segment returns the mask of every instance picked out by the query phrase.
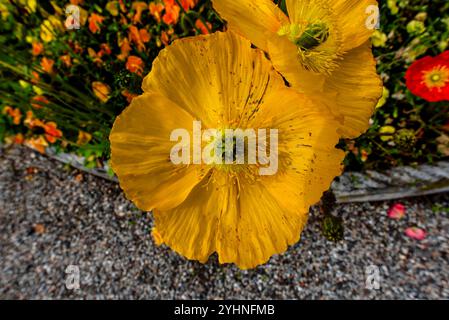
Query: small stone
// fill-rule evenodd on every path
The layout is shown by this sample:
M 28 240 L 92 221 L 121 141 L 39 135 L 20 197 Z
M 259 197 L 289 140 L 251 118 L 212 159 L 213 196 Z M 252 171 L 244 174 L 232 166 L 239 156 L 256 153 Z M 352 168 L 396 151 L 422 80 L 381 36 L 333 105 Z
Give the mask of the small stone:
M 75 181 L 78 182 L 82 182 L 84 179 L 84 177 L 82 173 L 80 173 L 75 176 Z
M 41 234 L 45 233 L 46 230 L 44 225 L 42 224 L 35 224 L 33 227 L 35 233 L 40 235 Z
M 126 216 L 126 209 L 124 205 L 120 205 L 116 207 L 115 212 L 116 216 L 120 218 L 122 218 Z

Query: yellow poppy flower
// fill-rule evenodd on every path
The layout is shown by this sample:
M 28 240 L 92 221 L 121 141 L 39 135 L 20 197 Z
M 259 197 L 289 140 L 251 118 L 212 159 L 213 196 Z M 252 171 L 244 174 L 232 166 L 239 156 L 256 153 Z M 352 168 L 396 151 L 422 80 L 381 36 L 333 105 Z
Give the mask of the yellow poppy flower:
M 314 104 L 305 96 L 288 87 L 260 50 L 252 48 L 249 41 L 231 31 L 177 40 L 163 50 L 153 64 L 152 70 L 143 82 L 143 95 L 133 99 L 129 107 L 116 119 L 110 136 L 111 146 L 111 164 L 127 197 L 144 211 L 153 211 L 158 243 L 164 243 L 187 258 L 206 262 L 212 253 L 218 252 L 220 263 L 234 263 L 244 270 L 264 263 L 274 254 L 283 252 L 298 240 L 307 219 L 309 207 L 317 202 L 335 177 L 340 174 L 344 153 L 334 148 L 339 139 L 335 122 L 323 107 Z M 259 175 L 260 164 L 195 164 L 190 161 L 186 164 L 176 165 L 170 160 L 173 143 L 169 140 L 174 129 L 183 128 L 194 134 L 194 121 L 200 121 L 204 129 L 254 129 L 269 128 L 278 130 L 278 169 L 276 174 L 268 176 Z
M 64 31 L 64 27 L 62 23 L 57 17 L 52 15 L 53 16 L 49 16 L 47 20 L 44 20 L 40 27 L 40 36 L 42 40 L 43 41 L 47 43 L 53 41 L 57 35 L 58 32 L 60 32 Z
M 376 73 L 376 64 L 372 55 L 369 41 L 375 27 L 377 4 L 376 0 L 286 0 L 288 16 L 283 12 L 270 0 L 261 0 L 256 2 L 252 0 L 213 0 L 214 7 L 227 22 L 230 29 L 235 30 L 250 40 L 257 46 L 268 53 L 274 66 L 296 90 L 309 94 L 313 99 L 317 98 L 327 105 L 330 111 L 340 122 L 339 132 L 343 137 L 352 138 L 364 132 L 369 126 L 369 121 L 382 91 L 382 84 Z
M 28 12 L 32 13 L 36 12 L 37 5 L 37 1 L 35 0 L 19 0 L 19 4 L 25 8 Z
M 2 20 L 5 21 L 6 21 L 8 17 L 10 14 L 8 8 L 5 3 L 0 3 L 0 15 Z

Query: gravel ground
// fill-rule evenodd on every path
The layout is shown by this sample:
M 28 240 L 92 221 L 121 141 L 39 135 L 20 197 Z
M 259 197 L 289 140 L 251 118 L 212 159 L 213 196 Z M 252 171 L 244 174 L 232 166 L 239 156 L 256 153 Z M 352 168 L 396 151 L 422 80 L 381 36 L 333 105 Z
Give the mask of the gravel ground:
M 337 244 L 328 241 L 320 234 L 320 221 L 316 211 L 312 212 L 308 226 L 302 236 L 302 240 L 283 255 L 273 257 L 268 264 L 251 271 L 239 271 L 234 265 L 219 266 L 215 256 L 205 265 L 185 260 L 165 247 L 157 247 L 153 244 L 150 233 L 152 223 L 151 215 L 139 211 L 125 199 L 117 185 L 73 170 L 26 149 L 16 147 L 0 152 L 0 299 L 40 299 L 71 298 L 108 299 L 402 299 L 449 299 L 449 222 L 448 218 L 449 194 L 406 201 L 407 217 L 399 222 L 388 218 L 386 212 L 391 203 L 345 205 L 337 208 L 345 223 L 345 239 Z M 79 266 L 80 289 L 70 290 L 66 287 L 66 268 L 70 265 Z M 372 265 L 379 266 L 380 286 L 378 290 L 366 289 L 366 270 Z M 420 226 L 428 232 L 428 237 L 421 242 L 407 238 L 403 231 L 410 226 Z

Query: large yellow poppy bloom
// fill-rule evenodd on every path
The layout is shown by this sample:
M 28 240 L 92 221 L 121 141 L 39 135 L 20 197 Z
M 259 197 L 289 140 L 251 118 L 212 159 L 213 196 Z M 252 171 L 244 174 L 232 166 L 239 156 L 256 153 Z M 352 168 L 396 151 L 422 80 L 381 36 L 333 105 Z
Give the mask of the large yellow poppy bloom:
M 344 153 L 334 148 L 339 139 L 334 119 L 321 107 L 312 103 L 307 97 L 286 86 L 281 76 L 274 70 L 262 51 L 252 48 L 249 41 L 231 31 L 192 38 L 179 39 L 163 50 L 153 64 L 152 72 L 143 81 L 144 94 L 134 99 L 129 107 L 117 118 L 110 136 L 113 168 L 127 197 L 144 211 L 153 211 L 158 242 L 163 242 L 187 258 L 206 262 L 212 253 L 218 252 L 220 263 L 234 263 L 245 270 L 266 262 L 274 254 L 284 252 L 288 246 L 297 242 L 307 219 L 309 207 L 318 201 L 335 176 L 340 174 Z M 262 176 L 258 174 L 258 165 L 243 164 L 201 165 L 191 163 L 177 166 L 170 161 L 170 153 L 174 143 L 169 141 L 173 129 L 184 128 L 192 134 L 194 120 L 201 121 L 203 129 L 279 129 L 278 168 L 276 175 Z
M 321 100 L 340 122 L 340 134 L 345 137 L 354 138 L 366 131 L 369 126 L 369 120 L 382 93 L 382 83 L 376 72 L 376 64 L 371 52 L 370 37 L 374 29 L 373 20 L 376 14 L 373 8 L 377 8 L 377 2 L 373 0 L 286 0 L 288 16 L 275 5 L 272 0 L 213 0 L 214 7 L 228 23 L 229 28 L 238 32 L 250 40 L 257 46 L 268 53 L 274 66 L 297 91 L 308 93 L 312 98 Z

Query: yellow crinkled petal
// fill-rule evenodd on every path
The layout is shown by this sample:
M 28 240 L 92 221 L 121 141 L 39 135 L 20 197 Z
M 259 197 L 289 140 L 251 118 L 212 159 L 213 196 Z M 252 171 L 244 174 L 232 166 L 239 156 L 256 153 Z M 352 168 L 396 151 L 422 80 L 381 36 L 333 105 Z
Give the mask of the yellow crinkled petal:
M 309 22 L 313 22 L 317 20 L 324 21 L 331 19 L 336 16 L 332 13 L 332 8 L 329 4 L 330 0 L 286 0 L 286 5 L 290 22 L 293 23 L 303 24 Z
M 344 118 L 344 122 L 339 131 L 344 138 L 354 138 L 365 132 L 369 127 L 369 121 L 373 114 L 378 101 L 382 95 L 383 87 L 382 82 L 376 71 L 376 62 L 373 56 L 369 41 L 345 55 L 339 69 L 337 70 L 327 79 L 323 90 L 326 94 L 322 102 L 326 102 L 334 113 L 340 113 Z M 333 94 L 336 93 L 336 100 Z
M 282 87 L 284 83 L 281 77 L 277 75 L 269 61 L 265 59 L 262 50 L 251 50 L 251 43 L 237 34 L 230 32 L 218 32 L 210 35 L 187 38 L 177 40 L 170 46 L 163 50 L 153 64 L 153 68 L 149 75 L 144 79 L 143 88 L 144 92 L 158 92 L 168 97 L 178 105 L 186 110 L 196 118 L 202 121 L 203 127 L 218 128 L 238 119 L 238 115 L 259 104 L 265 93 L 273 88 Z
M 345 52 L 361 45 L 369 39 L 375 30 L 375 24 L 372 23 L 377 19 L 374 7 L 378 8 L 378 4 L 376 0 L 327 0 L 334 10 L 335 14 L 339 20 L 339 23 L 342 29 L 341 31 L 343 39 L 343 44 Z
M 306 223 L 310 206 L 318 202 L 324 191 L 328 190 L 333 179 L 341 173 L 344 151 L 334 149 L 340 138 L 336 132 L 337 123 L 327 113 L 325 108 L 315 105 L 303 95 L 294 93 L 289 89 L 283 89 L 272 93 L 266 97 L 263 105 L 250 125 L 257 128 L 277 128 L 279 132 L 279 172 L 273 176 L 263 176 L 255 183 L 246 179 L 239 180 L 239 199 L 237 212 L 231 211 L 240 222 L 236 231 L 237 239 L 248 237 L 247 241 L 239 241 L 238 256 L 230 247 L 226 252 L 224 244 L 220 258 L 220 262 L 233 262 L 236 258 L 240 268 L 250 268 L 265 262 L 274 254 L 284 252 L 288 246 L 297 242 Z M 232 226 L 229 222 L 226 228 L 221 228 L 223 235 L 232 235 Z M 223 244 L 232 240 L 223 236 Z
M 180 205 L 172 210 L 166 211 L 154 210 L 155 225 L 161 237 L 166 245 L 189 259 L 198 260 L 203 263 L 207 261 L 208 257 L 215 251 L 217 225 L 219 220 L 219 214 L 223 206 L 223 198 L 224 188 L 217 188 L 211 183 L 207 183 L 210 177 L 207 177 L 193 189 L 186 200 Z
M 325 75 L 311 72 L 305 69 L 299 60 L 297 47 L 285 37 L 273 36 L 268 39 L 268 51 L 274 67 L 291 85 L 293 87 L 300 92 L 321 91 L 325 81 Z
M 222 172 L 215 172 L 213 182 L 198 184 L 186 200 L 177 208 L 162 212 L 158 210 L 154 210 L 155 224 L 164 242 L 174 250 L 189 259 L 205 263 L 213 252 L 218 253 L 220 263 L 233 263 L 242 269 L 250 269 L 267 262 L 272 255 L 285 252 L 288 246 L 296 243 L 307 220 L 308 210 L 295 211 L 298 206 L 296 198 L 286 199 L 280 199 L 279 193 L 287 192 L 294 194 L 295 185 L 286 185 L 272 184 L 267 186 L 262 182 L 251 183 L 244 181 L 237 183 L 236 179 L 225 176 Z M 297 206 L 288 207 L 292 203 Z M 280 200 L 287 200 L 283 204 Z
M 213 5 L 222 18 L 228 22 L 228 27 L 233 30 L 238 32 L 251 41 L 262 50 L 267 51 L 266 37 L 277 32 L 283 23 L 288 23 L 288 19 L 284 13 L 270 0 L 261 0 L 257 1 L 249 0 L 213 0 Z
M 264 108 L 252 124 L 257 127 L 278 128 L 279 132 L 279 172 L 274 176 L 263 176 L 262 181 L 266 187 L 276 199 L 280 203 L 286 204 L 286 208 L 293 208 L 296 212 L 307 213 L 310 206 L 318 202 L 324 191 L 328 190 L 333 179 L 341 174 L 342 166 L 340 165 L 344 158 L 344 152 L 335 148 L 339 140 L 339 136 L 337 132 L 338 123 L 325 107 L 310 100 L 306 95 L 301 94 L 291 95 L 285 88 L 271 95 L 265 99 L 266 105 L 273 105 L 282 100 L 283 113 L 279 113 L 275 108 Z
M 155 224 L 164 242 L 176 251 L 188 258 L 205 262 L 214 251 L 218 253 L 220 263 L 234 263 L 243 269 L 248 269 L 264 263 L 274 254 L 284 252 L 288 246 L 297 242 L 307 219 L 309 207 L 318 201 L 324 191 L 328 189 L 333 178 L 341 172 L 341 163 L 344 153 L 333 148 L 338 141 L 335 123 L 322 107 L 315 106 L 308 99 L 291 89 L 286 88 L 273 91 L 269 91 L 258 111 L 247 125 L 256 128 L 275 128 L 279 130 L 279 156 L 280 164 L 278 173 L 273 176 L 262 176 L 255 180 L 239 175 L 230 176 L 227 172 L 217 170 L 210 172 L 208 177 L 195 187 L 187 199 L 178 207 L 168 211 L 155 210 Z
M 129 107 L 116 119 L 110 135 L 111 149 L 111 165 L 118 177 L 122 188 L 128 198 L 134 202 L 141 210 L 150 211 L 156 207 L 167 210 L 179 205 L 184 200 L 195 185 L 200 182 L 206 173 L 201 165 L 189 166 L 185 165 L 175 166 L 170 160 L 170 150 L 176 142 L 170 142 L 170 136 L 173 129 L 182 128 L 192 131 L 193 117 L 164 96 L 157 94 L 145 94 L 134 99 Z
M 288 207 L 287 203 L 279 202 L 277 197 L 270 193 L 264 182 L 253 182 L 243 179 L 239 183 L 235 183 L 230 191 L 229 198 L 235 201 L 229 201 L 228 208 L 221 216 L 217 236 L 217 248 L 220 263 L 235 263 L 240 269 L 250 269 L 267 262 L 272 255 L 285 252 L 288 246 L 297 242 L 307 219 L 307 213 L 295 211 L 295 207 Z

